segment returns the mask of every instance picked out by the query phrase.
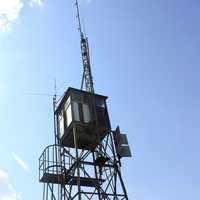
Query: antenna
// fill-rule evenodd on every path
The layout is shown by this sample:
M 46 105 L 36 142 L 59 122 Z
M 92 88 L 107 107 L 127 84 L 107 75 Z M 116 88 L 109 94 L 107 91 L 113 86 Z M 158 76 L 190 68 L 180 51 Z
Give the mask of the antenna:
M 77 16 L 76 16 L 78 20 L 78 29 L 80 33 L 81 37 L 83 33 L 82 34 L 82 29 L 80 17 L 79 5 L 78 0 L 76 0 L 75 4 L 77 11 Z
M 75 3 L 76 8 L 77 12 L 78 25 L 78 29 L 80 33 L 80 37 L 81 41 L 80 40 L 81 48 L 82 60 L 83 68 L 83 72 L 81 84 L 81 90 L 83 90 L 84 83 L 85 83 L 85 87 L 86 91 L 93 93 L 94 93 L 94 87 L 92 74 L 91 69 L 90 59 L 89 50 L 89 45 L 87 36 L 82 31 L 82 29 L 80 17 L 80 12 L 78 0 L 76 0 Z
M 54 81 L 54 89 L 53 104 L 53 117 L 54 127 L 53 125 L 54 129 L 54 136 L 55 144 L 59 143 L 58 142 L 57 134 L 56 127 L 56 118 L 55 114 L 57 97 L 57 91 L 56 78 Z

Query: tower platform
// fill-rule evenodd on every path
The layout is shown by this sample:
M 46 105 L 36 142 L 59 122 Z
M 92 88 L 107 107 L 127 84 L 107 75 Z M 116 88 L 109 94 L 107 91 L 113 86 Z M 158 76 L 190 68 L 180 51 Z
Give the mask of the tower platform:
M 76 176 L 66 175 L 62 174 L 44 173 L 40 180 L 40 182 L 47 183 L 59 184 L 66 185 L 78 185 L 78 177 Z M 80 177 L 80 184 L 81 186 L 90 187 L 97 187 L 101 185 L 105 180 L 93 178 Z

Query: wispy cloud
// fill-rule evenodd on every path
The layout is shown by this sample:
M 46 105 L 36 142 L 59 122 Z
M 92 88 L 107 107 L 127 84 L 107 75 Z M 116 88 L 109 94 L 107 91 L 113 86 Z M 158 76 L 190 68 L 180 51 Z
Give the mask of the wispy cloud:
M 8 177 L 8 173 L 3 170 L 0 169 L 0 179 L 7 179 Z
M 23 160 L 22 161 L 22 157 L 21 159 L 20 156 L 15 153 L 12 153 L 12 156 L 19 166 L 27 172 L 29 173 L 30 171 L 30 169 L 27 163 Z
M 7 0 L 0 0 L 0 31 L 2 32 L 6 32 L 11 30 L 11 24 L 15 22 L 20 16 L 22 8 L 24 8 L 26 4 L 27 5 L 32 8 L 33 7 L 35 6 L 42 7 L 44 3 L 44 0 Z
M 16 200 L 18 199 L 17 196 L 16 192 L 13 186 L 11 186 L 13 185 L 9 183 L 8 174 L 7 172 L 1 169 L 0 170 L 0 200 Z
M 44 0 L 30 0 L 29 3 L 30 7 L 37 6 L 42 7 L 44 3 Z
M 20 12 L 23 7 L 23 5 L 22 0 L 0 0 L 0 30 L 5 32 L 6 31 L 10 30 L 10 27 L 11 23 L 18 19 Z

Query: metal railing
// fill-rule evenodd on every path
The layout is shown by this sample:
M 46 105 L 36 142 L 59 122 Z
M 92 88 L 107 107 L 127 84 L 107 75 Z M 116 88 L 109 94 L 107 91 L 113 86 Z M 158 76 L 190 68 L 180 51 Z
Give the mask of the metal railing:
M 40 182 L 41 180 L 45 173 L 46 174 L 57 174 L 57 175 L 65 173 L 70 167 L 71 166 L 73 161 L 73 157 L 70 154 L 63 146 L 57 145 L 50 145 L 45 148 L 39 159 L 39 178 Z

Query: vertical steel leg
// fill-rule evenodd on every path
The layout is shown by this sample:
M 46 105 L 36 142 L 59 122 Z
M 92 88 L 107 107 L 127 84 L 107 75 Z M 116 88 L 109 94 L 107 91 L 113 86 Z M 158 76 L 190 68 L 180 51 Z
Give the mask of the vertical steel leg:
M 74 124 L 73 127 L 74 142 L 76 154 L 77 169 L 77 179 L 78 193 L 78 199 L 81 200 L 81 192 L 80 177 L 80 161 L 79 157 L 78 144 L 76 132 L 76 128 Z

